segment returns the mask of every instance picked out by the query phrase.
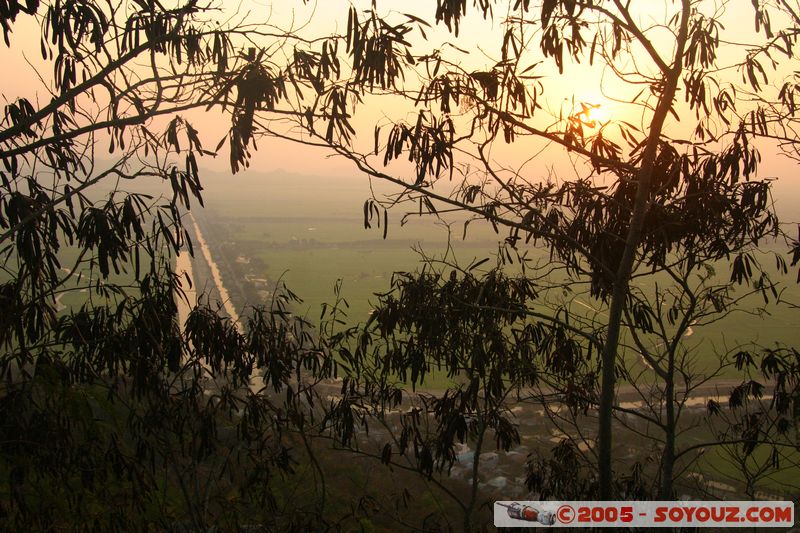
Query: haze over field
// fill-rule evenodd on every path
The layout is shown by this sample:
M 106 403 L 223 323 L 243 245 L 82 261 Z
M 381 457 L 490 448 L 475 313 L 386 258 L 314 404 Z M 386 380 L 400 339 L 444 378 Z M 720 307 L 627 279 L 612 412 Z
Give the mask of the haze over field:
M 400 208 L 390 211 L 388 236 L 384 240 L 382 227 L 364 228 L 363 203 L 371 194 L 382 195 L 394 193 L 397 188 L 378 182 L 372 184 L 363 176 L 310 176 L 279 169 L 271 172 L 249 171 L 234 176 L 224 173 L 206 172 L 204 180 L 206 208 L 194 212 L 217 254 L 224 250 L 223 277 L 238 276 L 227 283 L 242 282 L 245 271 L 272 290 L 279 279 L 305 301 L 294 310 L 313 321 L 318 319 L 322 304 L 335 302 L 334 287 L 337 280 L 342 280 L 341 296 L 349 302 L 347 324 L 366 321 L 378 294 L 390 290 L 393 272 L 421 269 L 425 263 L 415 249 L 421 249 L 428 257 L 441 258 L 447 249 L 448 233 L 446 225 L 429 215 L 421 217 L 412 211 L 401 226 L 401 221 L 407 210 Z M 794 315 L 781 313 L 753 316 L 746 311 L 747 305 L 758 307 L 762 301 L 760 295 L 752 295 L 743 306 L 744 310 L 727 319 L 697 329 L 689 344 L 700 348 L 701 359 L 708 356 L 712 349 L 762 343 L 770 345 L 790 344 L 797 339 Z M 490 258 L 483 268 L 495 265 L 499 246 L 508 234 L 502 231 L 498 235 L 485 220 L 474 220 L 467 226 L 467 239 L 463 240 L 463 216 L 444 215 L 451 223 L 450 245 L 463 268 L 482 258 Z M 601 306 L 587 294 L 585 285 L 573 285 L 574 294 L 562 298 L 578 316 Z M 782 298 L 791 302 L 800 302 L 800 290 L 793 282 L 795 273 L 778 278 L 787 282 Z M 549 252 L 540 246 L 522 246 L 534 264 L 548 264 Z M 237 305 L 266 303 L 265 294 L 243 289 L 245 297 L 237 296 Z M 764 241 L 762 248 L 765 254 L 778 253 L 789 258 L 785 243 Z M 728 279 L 730 264 L 723 261 L 715 266 L 719 279 Z M 775 202 L 791 213 L 797 206 L 780 197 Z M 256 257 L 257 265 L 236 265 L 235 258 L 250 261 Z M 516 263 L 506 266 L 511 273 L 520 271 Z M 200 281 L 200 285 L 213 289 L 213 283 Z M 221 242 L 229 245 L 220 249 Z M 768 264 L 773 260 L 765 255 Z

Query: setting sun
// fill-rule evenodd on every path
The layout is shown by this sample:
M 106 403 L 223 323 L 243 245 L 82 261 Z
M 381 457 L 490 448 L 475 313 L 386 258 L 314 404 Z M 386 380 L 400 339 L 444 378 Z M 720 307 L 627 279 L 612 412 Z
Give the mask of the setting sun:
M 590 122 L 595 122 L 599 125 L 603 125 L 611 120 L 611 111 L 609 107 L 601 104 L 597 104 L 589 109 L 587 113 L 587 117 Z
M 589 127 L 594 128 L 599 128 L 603 126 L 611 120 L 611 111 L 608 106 L 601 104 L 597 104 L 581 103 L 582 110 L 577 114 L 582 122 Z

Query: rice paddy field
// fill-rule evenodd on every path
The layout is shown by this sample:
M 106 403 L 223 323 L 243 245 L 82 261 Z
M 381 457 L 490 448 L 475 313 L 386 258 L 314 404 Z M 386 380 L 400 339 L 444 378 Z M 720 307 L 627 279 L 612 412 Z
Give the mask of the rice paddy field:
M 450 234 L 444 223 L 404 210 L 405 204 L 390 209 L 387 237 L 383 239 L 383 227 L 364 228 L 363 203 L 372 194 L 366 179 L 327 179 L 275 173 L 263 175 L 237 176 L 212 175 L 206 178 L 205 209 L 195 213 L 215 255 L 228 263 L 230 271 L 249 272 L 248 276 L 271 288 L 280 280 L 305 301 L 294 311 L 314 322 L 319 318 L 322 303 L 335 301 L 334 286 L 341 279 L 341 294 L 348 304 L 348 324 L 366 321 L 379 293 L 389 291 L 393 272 L 415 270 L 424 266 L 420 250 L 428 257 L 441 258 L 446 252 L 462 266 L 489 257 L 486 266 L 493 265 L 504 232 L 496 235 L 489 223 L 472 221 L 463 239 L 463 222 L 450 222 Z M 752 295 L 740 303 L 739 310 L 712 324 L 694 325 L 683 341 L 698 360 L 713 365 L 718 358 L 715 354 L 759 344 L 769 346 L 798 344 L 800 311 L 784 303 L 767 305 L 767 311 L 756 314 L 756 309 L 764 303 L 761 295 Z M 588 297 L 586 286 L 572 286 L 562 295 L 571 313 L 580 318 L 593 317 L 601 323 L 604 319 L 603 304 Z M 781 301 L 800 304 L 800 286 L 796 282 L 796 270 L 790 269 L 789 274 L 773 278 L 782 284 Z M 661 274 L 633 281 L 634 286 L 645 292 L 670 285 L 667 276 Z M 781 253 L 788 260 L 787 247 L 772 244 L 763 248 L 760 260 L 769 267 L 776 265 L 772 252 Z M 548 261 L 548 251 L 531 247 L 527 256 L 543 265 Z M 730 277 L 729 264 L 712 265 L 717 280 L 724 281 Z M 262 303 L 266 293 L 242 290 L 247 293 L 244 301 L 250 305 Z M 375 191 L 380 195 L 393 192 L 386 188 Z M 742 294 L 749 288 L 742 286 L 737 293 Z
M 269 174 L 205 174 L 205 208 L 195 207 L 192 211 L 209 244 L 237 308 L 268 303 L 277 282 L 283 282 L 304 301 L 293 310 L 316 324 L 323 304 L 335 302 L 334 286 L 341 282 L 341 296 L 347 303 L 345 322 L 350 326 L 367 320 L 379 294 L 389 291 L 393 274 L 423 268 L 423 256 L 457 261 L 463 267 L 488 257 L 485 267 L 493 266 L 505 233 L 496 234 L 488 222 L 471 221 L 465 236 L 463 222 L 450 220 L 449 224 L 413 212 L 413 206 L 399 205 L 389 210 L 387 236 L 383 239 L 383 221 L 372 220 L 372 228 L 364 228 L 363 207 L 374 191 L 377 196 L 398 192 L 362 178 L 321 178 L 277 172 Z M 761 295 L 752 295 L 741 303 L 739 310 L 714 323 L 693 325 L 683 343 L 699 361 L 713 368 L 718 354 L 756 344 L 768 346 L 800 346 L 800 308 L 785 304 L 767 306 L 765 311 L 755 313 L 763 303 Z M 605 322 L 605 305 L 589 297 L 586 285 L 574 285 L 557 292 L 549 304 L 565 304 L 577 320 Z M 78 308 L 92 293 L 93 274 L 88 265 L 81 265 L 81 276 L 67 283 L 58 297 L 58 309 Z M 781 283 L 781 301 L 800 305 L 800 287 L 795 269 L 774 278 Z M 635 287 L 645 292 L 671 284 L 667 276 L 661 274 L 632 281 Z M 788 261 L 788 248 L 774 243 L 763 248 L 760 260 L 769 267 L 776 263 L 770 253 L 781 253 Z M 525 250 L 531 260 L 545 266 L 549 257 L 546 250 L 530 247 Z M 73 266 L 78 254 L 77 248 L 64 247 L 60 253 L 64 268 Z M 712 265 L 720 282 L 729 278 L 728 263 Z M 198 278 L 197 288 L 214 293 L 214 283 Z M 132 280 L 132 274 L 123 272 L 113 280 L 122 283 Z M 509 265 L 508 272 L 518 271 L 518 265 Z M 0 283 L 9 276 L 0 271 Z M 196 267 L 201 276 L 207 269 Z

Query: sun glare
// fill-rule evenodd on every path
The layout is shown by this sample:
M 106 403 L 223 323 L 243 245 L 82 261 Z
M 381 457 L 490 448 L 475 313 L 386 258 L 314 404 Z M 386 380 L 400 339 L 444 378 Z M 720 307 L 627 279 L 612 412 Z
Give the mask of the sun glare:
M 608 106 L 601 104 L 582 104 L 584 108 L 580 113 L 581 119 L 584 123 L 590 127 L 601 127 L 611 120 L 611 111 Z

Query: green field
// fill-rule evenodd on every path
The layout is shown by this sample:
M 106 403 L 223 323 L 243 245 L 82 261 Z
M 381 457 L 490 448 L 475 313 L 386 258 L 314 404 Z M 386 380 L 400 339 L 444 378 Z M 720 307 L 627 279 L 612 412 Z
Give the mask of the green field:
M 393 272 L 417 270 L 423 266 L 422 257 L 411 248 L 422 249 L 428 257 L 441 257 L 447 249 L 448 233 L 444 225 L 431 217 L 407 216 L 403 205 L 390 210 L 387 239 L 382 238 L 383 228 L 364 229 L 363 203 L 370 193 L 365 181 L 315 178 L 276 174 L 228 178 L 212 174 L 205 193 L 207 208 L 196 214 L 211 245 L 224 243 L 224 259 L 229 265 L 239 255 L 254 262 L 248 267 L 250 275 L 266 280 L 273 289 L 279 279 L 305 301 L 294 310 L 316 324 L 323 304 L 335 301 L 334 286 L 341 279 L 343 297 L 349 305 L 347 322 L 353 324 L 365 321 L 377 298 L 374 294 L 389 291 Z M 684 343 L 700 361 L 713 365 L 718 353 L 749 346 L 755 343 L 769 346 L 798 344 L 797 309 L 771 305 L 768 314 L 755 316 L 750 312 L 764 302 L 756 295 L 744 301 L 739 310 L 712 324 L 693 326 L 692 337 L 685 337 Z M 496 263 L 494 258 L 504 234 L 496 235 L 489 223 L 474 220 L 468 228 L 467 239 L 463 240 L 463 222 L 450 223 L 450 239 L 454 256 L 463 267 L 477 259 L 492 257 L 487 266 Z M 604 305 L 588 297 L 586 284 L 571 287 L 572 293 L 556 292 L 550 304 L 570 303 L 570 312 L 580 320 L 592 316 L 599 322 L 604 322 Z M 800 303 L 800 287 L 795 281 L 796 271 L 777 279 L 784 285 L 783 300 Z M 670 284 L 666 275 L 660 274 L 632 282 L 647 293 L 657 283 L 662 289 Z M 728 264 L 718 264 L 716 278 L 722 283 L 730 276 Z M 548 251 L 530 247 L 529 256 L 546 263 Z M 246 303 L 253 305 L 266 303 L 261 297 L 247 290 Z M 762 261 L 770 267 L 774 259 L 765 256 Z
M 65 313 L 70 310 L 77 310 L 88 301 L 94 301 L 98 303 L 105 303 L 108 299 L 97 290 L 107 285 L 116 285 L 135 295 L 138 289 L 135 287 L 133 265 L 123 265 L 119 273 L 115 273 L 112 266 L 110 276 L 98 285 L 100 274 L 99 267 L 84 257 L 79 264 L 80 252 L 79 246 L 64 246 L 59 251 L 57 255 L 61 267 L 58 274 L 64 280 L 54 293 L 56 312 Z M 7 282 L 11 277 L 7 271 L 0 269 L 0 283 Z M 142 256 L 142 269 L 147 268 L 146 262 L 150 260 Z M 16 259 L 10 258 L 6 268 L 15 263 Z M 113 293 L 109 297 L 114 298 Z

